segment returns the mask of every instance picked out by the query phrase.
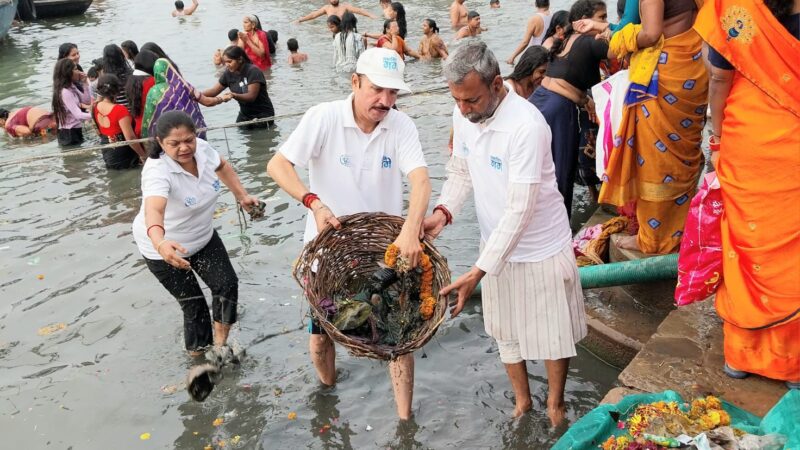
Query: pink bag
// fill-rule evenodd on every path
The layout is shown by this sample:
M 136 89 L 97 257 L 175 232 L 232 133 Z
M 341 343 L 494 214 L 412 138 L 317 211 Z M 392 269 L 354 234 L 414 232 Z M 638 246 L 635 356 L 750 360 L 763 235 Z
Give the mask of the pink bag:
M 723 206 L 720 185 L 715 172 L 705 175 L 702 186 L 691 202 L 682 239 L 678 261 L 678 281 L 675 292 L 675 298 L 677 306 L 683 306 L 705 299 L 714 294 L 722 280 L 721 218 L 723 211 Z

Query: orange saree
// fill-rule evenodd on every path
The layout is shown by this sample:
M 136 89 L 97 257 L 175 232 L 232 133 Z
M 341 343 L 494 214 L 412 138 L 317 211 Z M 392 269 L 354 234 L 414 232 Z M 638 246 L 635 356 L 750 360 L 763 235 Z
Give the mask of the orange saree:
M 724 323 L 724 352 L 727 363 L 737 369 L 781 380 L 800 380 L 800 63 L 800 42 L 788 33 L 762 2 L 757 0 L 708 0 L 698 16 L 695 29 L 711 47 L 724 56 L 736 69 L 731 90 L 726 103 L 722 127 L 720 156 L 717 168 L 725 210 L 722 220 L 723 282 L 716 295 L 716 308 Z

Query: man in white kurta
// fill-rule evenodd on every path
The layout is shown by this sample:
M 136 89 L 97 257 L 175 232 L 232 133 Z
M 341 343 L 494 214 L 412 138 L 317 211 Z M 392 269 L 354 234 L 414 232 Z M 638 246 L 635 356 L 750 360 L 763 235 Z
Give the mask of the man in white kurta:
M 451 312 L 452 317 L 457 315 L 479 281 L 483 280 L 482 297 L 486 332 L 497 340 L 501 359 L 505 365 L 516 397 L 515 417 L 532 408 L 525 360 L 545 360 L 548 376 L 548 415 L 554 427 L 564 419 L 564 390 L 569 359 L 576 355 L 575 344 L 586 335 L 583 298 L 571 242 L 571 231 L 561 195 L 557 189 L 554 165 L 550 150 L 551 132 L 544 118 L 536 108 L 503 83 L 495 57 L 482 41 L 468 40 L 459 46 L 445 64 L 444 73 L 457 105 L 453 115 L 454 138 L 453 153 L 448 165 L 448 177 L 433 213 L 423 222 L 428 235 L 435 238 L 460 210 L 472 189 L 481 233 L 481 254 L 472 269 L 442 290 L 443 295 L 455 290 L 459 297 Z
M 421 224 L 428 206 L 430 187 L 426 165 L 416 127 L 407 115 L 393 108 L 400 90 L 409 91 L 403 79 L 404 63 L 397 53 L 390 49 L 374 48 L 364 52 L 359 58 L 351 80 L 353 93 L 346 99 L 317 105 L 308 110 L 297 127 L 268 164 L 268 173 L 281 188 L 309 209 L 303 241 L 308 243 L 326 226 L 339 227 L 338 216 L 363 212 L 382 212 L 401 216 L 403 205 L 403 176 L 409 180 L 410 196 L 406 220 L 395 242 L 401 254 L 415 267 L 421 251 L 420 240 Z M 405 354 L 389 364 L 398 415 L 402 420 L 410 418 L 413 389 L 414 367 L 413 354 Z M 334 385 L 336 380 L 334 345 L 330 338 L 317 326 L 312 326 L 309 348 L 320 381 L 326 385 Z M 310 189 L 298 177 L 294 166 L 308 168 Z

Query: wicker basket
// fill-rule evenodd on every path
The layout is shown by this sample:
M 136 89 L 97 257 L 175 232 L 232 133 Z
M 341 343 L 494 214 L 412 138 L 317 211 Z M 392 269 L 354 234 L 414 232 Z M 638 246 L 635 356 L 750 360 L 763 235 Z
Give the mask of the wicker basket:
M 328 227 L 304 247 L 293 272 L 293 276 L 303 289 L 313 314 L 327 334 L 335 341 L 345 346 L 352 355 L 383 360 L 393 360 L 401 355 L 412 352 L 428 342 L 444 319 L 448 300 L 438 295 L 432 318 L 424 322 L 414 333 L 412 338 L 404 344 L 392 346 L 373 343 L 364 338 L 344 334 L 331 323 L 318 305 L 319 300 L 359 290 L 378 267 L 378 263 L 383 261 L 386 248 L 396 239 L 404 222 L 402 218 L 381 213 L 360 213 L 338 218 L 342 226 L 339 230 Z M 450 283 L 450 272 L 445 258 L 426 239 L 423 243 L 433 267 L 433 293 Z

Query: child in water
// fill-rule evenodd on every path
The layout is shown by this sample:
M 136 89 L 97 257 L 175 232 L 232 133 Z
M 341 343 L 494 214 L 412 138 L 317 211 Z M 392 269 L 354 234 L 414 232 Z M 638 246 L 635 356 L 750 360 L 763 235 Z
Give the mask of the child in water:
M 296 64 L 304 62 L 308 60 L 308 55 L 304 53 L 298 51 L 299 47 L 298 40 L 292 38 L 287 41 L 287 46 L 290 53 L 288 60 L 289 64 Z

